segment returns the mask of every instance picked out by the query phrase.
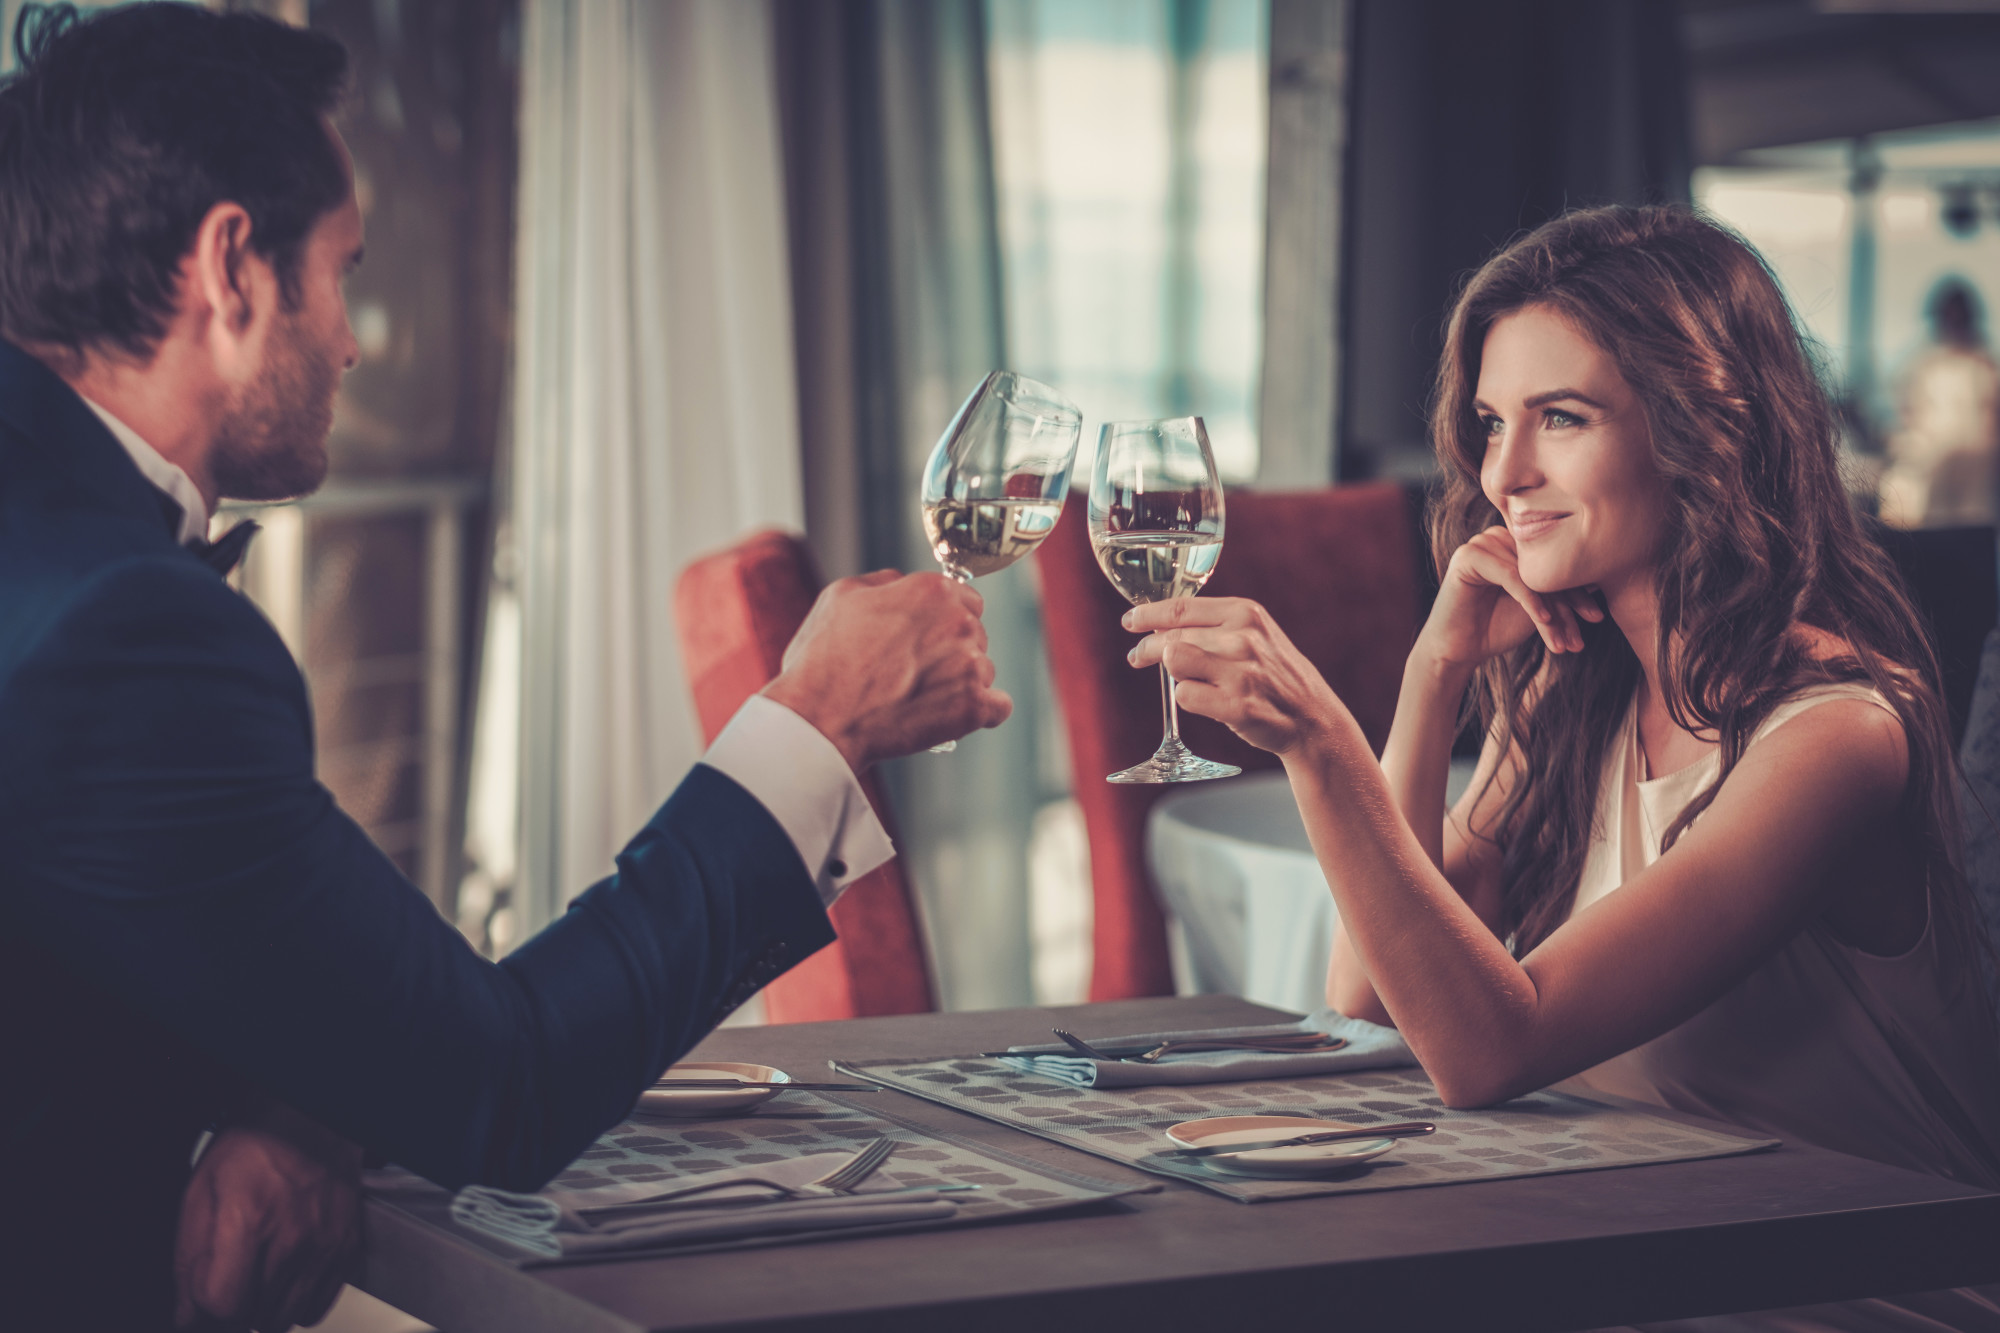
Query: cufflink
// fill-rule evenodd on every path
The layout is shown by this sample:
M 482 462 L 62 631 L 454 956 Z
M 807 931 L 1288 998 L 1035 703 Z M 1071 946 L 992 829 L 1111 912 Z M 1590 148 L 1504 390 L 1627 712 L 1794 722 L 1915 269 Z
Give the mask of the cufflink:
M 837 880 L 845 877 L 848 872 L 847 862 L 839 858 L 833 858 L 826 863 L 826 874 L 831 878 Z

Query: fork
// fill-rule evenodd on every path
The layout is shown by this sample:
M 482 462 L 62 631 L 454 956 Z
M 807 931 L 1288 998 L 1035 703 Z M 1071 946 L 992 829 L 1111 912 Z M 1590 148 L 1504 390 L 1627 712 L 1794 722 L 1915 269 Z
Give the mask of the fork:
M 756 1202 L 775 1202 L 799 1199 L 831 1197 L 851 1193 L 880 1167 L 896 1149 L 899 1141 L 885 1134 L 866 1144 L 844 1163 L 822 1176 L 799 1186 L 790 1186 L 768 1179 L 738 1176 L 698 1183 L 639 1200 L 577 1208 L 577 1213 L 586 1216 L 645 1210 L 682 1202 L 702 1193 L 739 1186 L 754 1185 L 775 1191 L 772 1195 Z
M 1336 1050 L 1345 1045 L 1345 1040 L 1318 1033 L 1302 1033 L 1261 1038 L 1167 1041 L 1147 1050 L 1116 1054 L 1104 1052 L 1066 1030 L 1052 1029 L 1053 1034 L 1073 1050 L 1087 1058 L 1109 1062 L 1155 1063 L 1165 1055 L 1179 1051 L 1198 1050 L 1236 1050 L 1278 1053 L 1309 1053 Z
M 834 1170 L 798 1188 L 798 1196 L 819 1197 L 823 1195 L 852 1193 L 890 1157 L 899 1145 L 895 1138 L 884 1134 L 873 1140 L 857 1152 L 854 1157 Z

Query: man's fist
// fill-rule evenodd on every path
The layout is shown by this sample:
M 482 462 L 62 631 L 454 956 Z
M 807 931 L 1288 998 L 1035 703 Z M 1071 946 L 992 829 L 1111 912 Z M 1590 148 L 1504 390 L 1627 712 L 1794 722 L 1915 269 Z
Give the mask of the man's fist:
M 1008 695 L 991 687 L 995 675 L 980 614 L 984 602 L 977 592 L 936 573 L 904 575 L 883 571 L 836 582 L 824 590 L 784 655 L 782 672 L 763 692 L 798 713 L 830 739 L 857 772 L 878 760 L 908 753 L 1005 721 L 1013 707 Z
M 358 1260 L 360 1249 L 359 1150 L 304 1116 L 273 1101 L 243 1121 L 218 1131 L 197 1165 L 184 1196 L 176 1242 L 177 1301 L 176 1328 L 207 1333 L 277 1333 L 322 1319 Z

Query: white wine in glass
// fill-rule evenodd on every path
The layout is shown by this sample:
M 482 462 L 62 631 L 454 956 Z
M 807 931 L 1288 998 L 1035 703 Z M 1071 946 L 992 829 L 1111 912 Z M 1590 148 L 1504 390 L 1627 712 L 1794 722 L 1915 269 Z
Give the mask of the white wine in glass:
M 961 583 L 1001 570 L 1031 552 L 1052 531 L 1060 517 L 1081 430 L 1081 412 L 1056 389 L 1012 372 L 990 372 L 972 392 L 941 436 L 926 466 L 920 497 L 924 527 L 934 555 L 948 576 Z M 932 747 L 936 753 L 955 749 L 955 741 Z
M 935 557 L 950 575 L 962 582 L 998 571 L 1032 551 L 1051 532 L 1061 514 L 1062 500 L 1008 498 L 996 500 L 941 499 L 924 503 L 923 512 L 924 527 Z
M 1135 605 L 1197 594 L 1213 573 L 1221 554 L 1224 529 L 1223 494 L 1202 419 L 1191 417 L 1149 422 L 1111 422 L 1102 427 L 1089 496 L 1090 541 L 1100 567 L 1114 587 Z M 1107 781 L 1120 784 L 1164 784 L 1235 776 L 1241 768 L 1194 756 L 1180 739 L 1172 679 L 1163 662 L 1160 669 L 1164 733 L 1160 747 L 1147 761 L 1108 776 Z
M 1205 585 L 1219 558 L 1222 544 L 1199 535 L 1144 532 L 1123 532 L 1094 539 L 1093 548 L 1101 568 L 1114 587 L 1130 602 L 1139 604 L 1195 595 Z

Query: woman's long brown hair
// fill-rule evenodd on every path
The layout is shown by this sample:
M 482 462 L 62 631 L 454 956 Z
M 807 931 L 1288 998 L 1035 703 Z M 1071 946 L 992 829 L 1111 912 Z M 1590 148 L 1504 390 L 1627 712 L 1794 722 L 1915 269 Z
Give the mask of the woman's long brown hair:
M 1863 529 L 1839 473 L 1837 419 L 1808 349 L 1770 272 L 1748 244 L 1693 209 L 1669 206 L 1570 212 L 1513 243 L 1471 277 L 1450 316 L 1430 425 L 1447 483 L 1430 525 L 1439 570 L 1469 537 L 1502 520 L 1479 486 L 1487 434 L 1473 407 L 1485 335 L 1499 317 L 1534 305 L 1560 314 L 1612 356 L 1642 404 L 1668 503 L 1655 577 L 1659 606 L 1658 675 L 1675 724 L 1720 739 L 1721 772 L 1665 833 L 1668 847 L 1709 804 L 1775 706 L 1806 685 L 1867 681 L 1884 694 L 1900 717 L 1911 755 L 1901 822 L 1926 865 L 1933 925 L 1955 972 L 1973 965 L 1980 935 L 1961 871 L 1954 751 L 1940 699 L 1936 658 L 1892 563 Z M 1584 626 L 1584 652 L 1547 655 L 1538 637 L 1486 667 L 1478 702 L 1488 728 L 1524 758 L 1492 824 L 1478 832 L 1500 844 L 1505 918 L 1522 956 L 1568 918 L 1589 848 L 1605 754 L 1642 679 L 1639 661 L 1610 621 Z M 1852 648 L 1832 659 L 1814 657 L 1797 626 L 1819 628 Z

